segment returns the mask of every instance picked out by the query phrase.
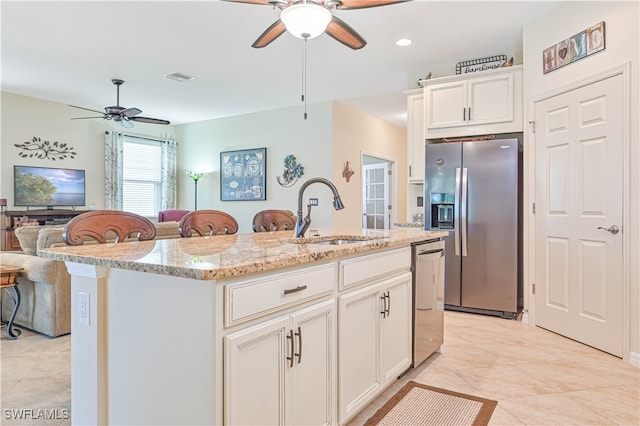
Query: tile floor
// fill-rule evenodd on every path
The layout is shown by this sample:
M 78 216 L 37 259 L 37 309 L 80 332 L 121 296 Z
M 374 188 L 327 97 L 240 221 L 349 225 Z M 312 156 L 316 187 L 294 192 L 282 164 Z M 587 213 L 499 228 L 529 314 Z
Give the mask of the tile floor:
M 396 383 L 348 424 L 354 426 L 362 424 L 408 380 L 414 380 L 437 387 L 498 400 L 498 405 L 491 419 L 491 425 L 640 425 L 640 370 L 619 359 L 547 331 L 511 320 L 447 311 L 445 315 L 445 341 L 441 353 L 435 354 Z M 66 336 L 53 339 L 26 330 L 18 340 L 8 340 L 3 328 L 0 350 L 0 425 L 69 425 L 70 401 L 70 337 Z M 32 418 L 18 421 L 13 418 L 19 412 Z
M 515 321 L 487 316 L 445 311 L 445 342 L 440 353 L 436 353 L 396 383 L 349 423 L 349 426 L 361 425 L 409 379 L 436 387 L 496 400 L 498 404 L 491 418 L 490 425 L 640 425 L 640 370 L 615 357 L 545 330 Z

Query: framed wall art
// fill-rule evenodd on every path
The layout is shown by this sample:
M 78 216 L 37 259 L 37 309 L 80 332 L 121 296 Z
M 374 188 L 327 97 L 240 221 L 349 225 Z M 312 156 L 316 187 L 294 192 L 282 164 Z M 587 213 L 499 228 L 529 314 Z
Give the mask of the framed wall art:
M 266 200 L 266 148 L 258 148 L 254 149 L 250 149 L 220 152 L 221 189 L 220 193 L 221 201 L 245 201 Z

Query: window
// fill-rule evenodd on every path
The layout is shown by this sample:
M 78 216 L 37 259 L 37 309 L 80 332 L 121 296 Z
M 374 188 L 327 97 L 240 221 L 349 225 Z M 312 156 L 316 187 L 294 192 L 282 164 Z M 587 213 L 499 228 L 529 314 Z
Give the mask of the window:
M 161 208 L 162 189 L 161 185 L 162 167 L 162 146 L 160 142 L 125 136 L 123 140 L 123 181 L 122 185 L 123 205 L 123 210 L 136 213 L 148 217 L 156 217 Z

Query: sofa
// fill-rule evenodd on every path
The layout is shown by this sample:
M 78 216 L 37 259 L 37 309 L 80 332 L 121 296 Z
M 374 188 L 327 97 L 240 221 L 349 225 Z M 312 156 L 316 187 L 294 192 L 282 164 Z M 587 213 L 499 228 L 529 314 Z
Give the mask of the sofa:
M 37 257 L 38 250 L 64 245 L 62 238 L 63 226 L 46 226 L 26 226 L 15 228 L 15 234 L 21 244 L 22 252 L 0 252 L 0 263 L 25 269 L 18 278 L 18 286 L 21 296 L 21 302 L 14 321 L 14 325 L 30 329 L 49 336 L 54 337 L 70 333 L 71 321 L 71 279 L 64 262 Z M 178 230 L 179 222 L 172 221 L 168 222 L 154 223 L 156 227 L 156 239 L 181 238 Z M 2 291 L 2 317 L 4 321 L 9 318 L 14 305 L 12 298 L 8 293 Z M 87 240 L 87 244 L 96 242 Z

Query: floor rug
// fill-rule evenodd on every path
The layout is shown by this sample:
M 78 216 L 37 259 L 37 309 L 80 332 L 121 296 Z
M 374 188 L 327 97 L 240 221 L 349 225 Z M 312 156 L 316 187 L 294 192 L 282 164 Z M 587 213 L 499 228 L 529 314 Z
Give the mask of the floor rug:
M 367 426 L 427 425 L 471 425 L 476 426 L 487 425 L 498 402 L 487 399 L 441 389 L 409 381 L 364 424 Z

